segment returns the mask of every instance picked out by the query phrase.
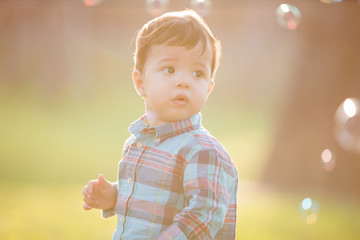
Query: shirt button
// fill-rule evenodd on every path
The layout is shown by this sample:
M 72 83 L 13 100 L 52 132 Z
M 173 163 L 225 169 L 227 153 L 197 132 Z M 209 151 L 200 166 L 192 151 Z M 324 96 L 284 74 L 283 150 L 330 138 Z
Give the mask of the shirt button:
M 122 223 L 124 219 L 121 215 L 119 218 L 119 222 Z
M 127 183 L 130 184 L 132 179 L 131 178 L 130 176 L 127 180 Z
M 142 142 L 141 141 L 137 143 L 137 147 L 140 148 L 142 147 Z

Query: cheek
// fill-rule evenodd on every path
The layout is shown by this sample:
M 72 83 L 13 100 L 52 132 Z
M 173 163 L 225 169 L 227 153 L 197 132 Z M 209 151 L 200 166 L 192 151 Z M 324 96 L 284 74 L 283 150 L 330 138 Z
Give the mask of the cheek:
M 198 86 L 197 87 L 197 93 L 198 97 L 205 100 L 207 99 L 209 86 L 208 84 L 202 84 Z
M 151 86 L 149 86 L 147 93 L 147 97 L 152 100 L 151 101 L 155 103 L 155 102 L 159 103 L 164 102 L 168 97 L 169 99 L 170 90 L 163 84 L 155 84 Z
M 170 91 L 170 89 L 165 85 L 167 84 L 160 83 L 162 84 L 158 83 L 151 87 L 152 91 L 153 94 L 157 96 L 154 97 L 164 98 L 163 97 L 167 96 Z

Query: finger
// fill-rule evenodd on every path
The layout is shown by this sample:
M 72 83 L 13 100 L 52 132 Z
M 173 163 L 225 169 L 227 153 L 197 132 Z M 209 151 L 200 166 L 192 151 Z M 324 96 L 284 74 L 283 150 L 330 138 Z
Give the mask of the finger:
M 85 210 L 90 210 L 93 208 L 91 206 L 85 203 L 84 202 L 83 207 Z
M 100 186 L 102 186 L 107 182 L 103 175 L 104 174 L 99 174 L 98 177 L 98 181 Z
M 97 180 L 92 180 L 87 184 L 87 188 L 85 189 L 87 189 L 87 193 L 90 194 L 94 193 L 98 184 L 98 180 L 96 179 Z
M 85 195 L 84 194 L 83 201 L 89 205 L 91 205 L 93 206 L 95 203 L 96 205 L 97 199 L 94 198 L 94 196 L 87 197 L 89 196 Z
M 88 184 L 84 186 L 82 190 L 83 195 L 89 195 L 89 191 L 90 187 Z
M 99 208 L 99 201 L 96 199 L 88 199 L 84 197 L 83 200 L 84 200 L 84 204 L 86 204 L 86 205 L 91 207 L 92 208 Z
M 91 182 L 90 182 L 84 187 L 82 192 L 84 196 L 86 196 L 90 197 L 94 191 L 93 188 L 94 188 L 94 184 Z

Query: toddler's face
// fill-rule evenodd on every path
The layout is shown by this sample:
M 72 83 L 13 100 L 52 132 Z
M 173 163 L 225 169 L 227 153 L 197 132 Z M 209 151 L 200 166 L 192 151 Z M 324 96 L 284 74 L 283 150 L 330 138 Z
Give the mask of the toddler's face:
M 198 43 L 194 48 L 190 49 L 179 46 L 170 46 L 166 44 L 152 45 L 142 72 L 134 71 L 133 78 L 135 86 L 139 94 L 143 96 L 145 103 L 150 125 L 155 126 L 170 122 L 184 120 L 198 113 L 203 107 L 212 89 L 214 84 L 211 78 L 211 68 L 212 54 L 209 47 L 202 55 L 202 45 Z

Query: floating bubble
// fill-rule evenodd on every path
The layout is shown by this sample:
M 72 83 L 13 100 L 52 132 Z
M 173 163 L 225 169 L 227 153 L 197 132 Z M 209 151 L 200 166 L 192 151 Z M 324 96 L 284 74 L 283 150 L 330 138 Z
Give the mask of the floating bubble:
M 320 0 L 321 2 L 330 4 L 333 3 L 339 3 L 343 1 L 344 0 Z
M 292 5 L 288 4 L 282 4 L 277 8 L 276 13 L 277 17 L 277 21 L 279 24 L 281 26 L 288 29 L 293 30 L 297 29 L 299 27 L 301 20 L 301 14 L 298 8 Z
M 326 171 L 330 172 L 330 171 L 334 170 L 336 164 L 335 163 L 335 157 L 333 153 L 328 149 L 326 149 L 321 153 L 321 157 L 323 165 Z
M 211 0 L 192 0 L 191 3 L 192 8 L 201 16 L 203 17 L 207 15 L 210 11 L 212 6 L 212 4 Z
M 357 98 L 347 98 L 338 108 L 335 115 L 335 137 L 337 141 L 342 148 L 347 151 L 358 153 L 360 154 L 360 100 Z
M 308 215 L 306 219 L 306 223 L 310 225 L 310 224 L 314 224 L 317 220 L 318 216 L 316 213 L 312 213 Z
M 350 118 L 354 117 L 357 111 L 357 107 L 355 101 L 354 101 L 351 99 L 346 99 L 344 102 L 344 106 L 343 106 L 345 114 Z
M 301 206 L 303 210 L 307 210 L 311 208 L 312 202 L 311 198 L 306 198 L 302 201 Z
M 305 198 L 300 204 L 299 211 L 300 209 L 300 219 L 306 223 L 307 224 L 314 224 L 317 220 L 318 219 L 319 207 L 320 207 L 318 201 L 314 200 L 310 198 Z
M 104 1 L 105 0 L 83 0 L 83 1 L 85 5 L 85 6 L 89 6 L 90 7 L 98 5 Z
M 162 14 L 167 11 L 168 5 L 169 5 L 169 1 L 167 0 L 146 0 L 146 8 L 149 13 L 154 17 L 160 16 Z

